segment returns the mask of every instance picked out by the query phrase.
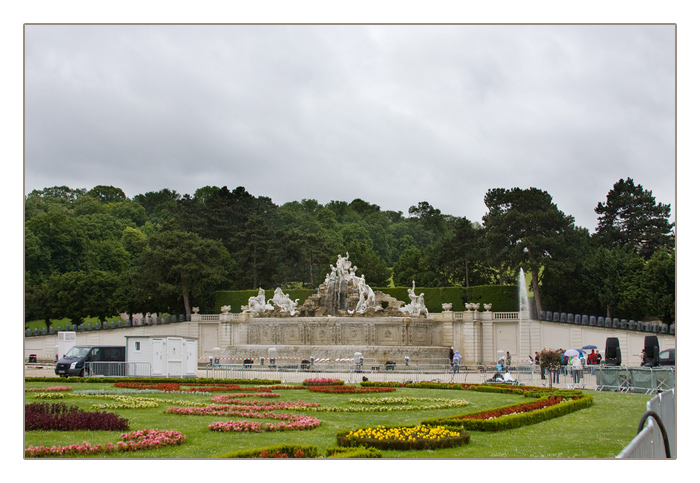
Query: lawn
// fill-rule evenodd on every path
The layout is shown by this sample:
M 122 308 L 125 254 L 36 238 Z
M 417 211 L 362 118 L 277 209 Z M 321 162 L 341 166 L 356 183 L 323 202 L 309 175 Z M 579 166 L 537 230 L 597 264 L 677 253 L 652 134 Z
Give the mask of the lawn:
M 262 447 L 284 443 L 317 446 L 321 455 L 328 448 L 336 445 L 336 433 L 341 430 L 380 425 L 415 425 L 427 418 L 452 415 L 527 401 L 522 395 L 500 394 L 461 390 L 398 388 L 396 392 L 373 394 L 333 394 L 317 393 L 306 390 L 276 390 L 280 397 L 274 401 L 301 401 L 321 403 L 321 407 L 355 408 L 363 405 L 349 402 L 353 398 L 369 398 L 390 397 L 455 399 L 469 401 L 469 406 L 440 409 L 423 409 L 389 412 L 311 412 L 292 409 L 287 412 L 312 416 L 321 420 L 321 426 L 312 430 L 256 433 L 214 432 L 207 427 L 210 423 L 244 418 L 225 416 L 167 415 L 163 410 L 175 404 L 167 401 L 187 401 L 209 403 L 212 396 L 184 393 L 154 393 L 142 395 L 159 401 L 158 407 L 137 409 L 102 409 L 128 419 L 131 431 L 150 428 L 175 429 L 185 434 L 187 439 L 184 445 L 126 453 L 117 452 L 89 458 L 208 458 L 236 450 Z M 381 451 L 385 458 L 613 458 L 632 440 L 650 395 L 591 392 L 594 398 L 593 406 L 558 418 L 522 428 L 492 433 L 472 431 L 470 444 L 461 447 L 418 451 Z M 24 446 L 71 445 L 87 441 L 93 444 L 117 443 L 122 431 L 25 431 Z M 63 399 L 37 399 L 36 392 L 25 392 L 25 402 L 64 403 L 94 412 L 93 404 L 114 403 L 106 398 L 78 396 L 67 392 Z M 26 381 L 25 388 L 39 388 L 60 385 L 73 387 L 73 392 L 82 390 L 115 389 L 112 383 L 65 382 L 56 378 L 56 382 Z M 411 402 L 410 405 L 430 404 L 423 402 Z M 211 395 L 225 394 L 216 392 Z

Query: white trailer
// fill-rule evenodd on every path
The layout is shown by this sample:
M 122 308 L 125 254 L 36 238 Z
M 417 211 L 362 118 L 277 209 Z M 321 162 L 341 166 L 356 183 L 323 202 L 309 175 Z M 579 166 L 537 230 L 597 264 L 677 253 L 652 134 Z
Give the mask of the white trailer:
M 59 331 L 58 334 L 57 356 L 57 360 L 62 359 L 65 355 L 72 347 L 76 345 L 76 331 Z
M 197 377 L 198 339 L 193 337 L 171 336 L 156 336 L 140 335 L 138 336 L 126 336 L 126 361 L 129 368 L 130 376 L 177 377 Z

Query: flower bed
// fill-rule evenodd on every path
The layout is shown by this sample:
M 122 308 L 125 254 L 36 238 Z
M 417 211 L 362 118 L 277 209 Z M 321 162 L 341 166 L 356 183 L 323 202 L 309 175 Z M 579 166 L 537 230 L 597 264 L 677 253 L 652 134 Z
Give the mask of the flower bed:
M 283 444 L 266 447 L 230 452 L 216 458 L 285 458 L 284 454 L 288 458 L 314 458 L 318 456 L 318 448 L 315 446 L 307 446 Z
M 365 399 L 351 399 L 350 402 L 363 402 L 371 406 L 351 407 L 335 407 L 331 406 L 325 407 L 312 406 L 299 408 L 297 410 L 317 412 L 388 412 L 399 411 L 422 410 L 433 410 L 458 407 L 466 406 L 470 403 L 464 400 L 435 398 L 369 398 Z M 431 402 L 434 404 L 418 405 L 408 405 L 408 403 L 413 401 L 427 402 Z M 387 405 L 379 405 L 377 404 L 389 404 Z
M 337 441 L 340 446 L 356 446 L 363 445 L 383 449 L 409 450 L 414 449 L 433 449 L 460 446 L 468 443 L 470 438 L 469 433 L 462 431 L 456 431 L 443 426 L 428 426 L 427 425 L 388 427 L 380 425 L 375 428 L 365 428 L 352 431 L 344 431 L 337 434 Z
M 520 414 L 552 406 L 561 402 L 563 398 L 559 397 L 550 397 L 548 398 L 539 400 L 534 402 L 509 406 L 467 415 L 457 417 L 454 419 L 490 419 L 504 416 L 512 414 Z
M 179 445 L 185 443 L 186 437 L 178 431 L 170 430 L 148 429 L 121 434 L 122 441 L 118 441 L 116 445 L 112 443 L 92 445 L 88 442 L 84 442 L 80 444 L 65 446 L 54 446 L 50 447 L 40 446 L 30 446 L 25 449 L 25 457 L 36 457 L 59 456 L 77 455 L 81 456 L 105 453 L 109 453 L 115 451 L 137 451 L 149 449 L 154 449 L 166 446 Z
M 302 384 L 305 386 L 324 386 L 343 385 L 345 382 L 339 379 L 321 378 L 313 378 L 311 379 L 305 379 Z
M 276 424 L 272 423 L 254 422 L 245 420 L 239 421 L 216 422 L 209 425 L 209 427 L 212 431 L 231 432 L 260 432 L 277 431 L 308 430 L 313 429 L 321 425 L 321 421 L 313 417 L 288 413 L 286 414 L 275 415 L 276 419 L 283 419 L 284 421 Z
M 433 418 L 422 421 L 422 424 L 433 425 L 444 425 L 471 430 L 484 431 L 497 431 L 516 428 L 527 425 L 534 424 L 568 414 L 575 411 L 589 407 L 593 404 L 593 397 L 588 395 L 565 398 L 555 396 L 545 396 L 532 403 L 518 404 L 445 418 Z
M 377 387 L 359 388 L 356 386 L 310 386 L 305 388 L 313 392 L 332 393 L 336 393 L 340 394 L 349 393 L 355 394 L 366 393 L 395 392 L 397 388 L 389 387 Z
M 230 404 L 226 405 L 211 405 L 203 407 L 182 407 L 176 406 L 170 407 L 164 410 L 165 413 L 187 415 L 234 415 L 246 417 L 268 417 L 275 418 L 276 414 L 269 411 L 285 409 L 294 409 L 298 410 L 313 407 L 319 406 L 319 403 L 309 403 L 301 401 L 294 402 L 288 401 L 281 401 L 277 402 L 269 401 L 254 401 L 236 401 L 235 405 Z M 257 414 L 264 414 L 266 416 L 255 415 Z M 262 411 L 267 411 L 265 414 Z
M 66 396 L 66 394 L 61 392 L 38 392 L 34 394 L 35 399 L 64 399 Z
M 218 396 L 214 396 L 211 398 L 212 402 L 223 404 L 227 404 L 232 402 L 239 403 L 241 398 L 255 397 L 274 398 L 279 398 L 281 394 L 273 393 L 238 393 L 234 394 L 227 394 Z
M 260 386 L 244 388 L 237 384 L 213 384 L 190 382 L 167 382 L 163 383 L 157 382 L 117 382 L 113 384 L 115 387 L 135 389 L 153 389 L 168 392 L 218 392 L 236 391 L 247 392 L 270 392 L 273 390 L 268 386 Z M 183 386 L 190 389 L 182 389 Z
M 50 404 L 46 403 L 25 404 L 25 430 L 60 430 L 64 431 L 79 430 L 96 430 L 109 431 L 128 430 L 128 420 L 113 413 L 101 412 L 90 412 L 80 409 L 76 406 L 68 406 L 63 403 Z
M 39 388 L 25 388 L 25 392 L 44 392 L 65 391 L 71 391 L 73 387 L 67 386 L 51 386 L 53 387 Z

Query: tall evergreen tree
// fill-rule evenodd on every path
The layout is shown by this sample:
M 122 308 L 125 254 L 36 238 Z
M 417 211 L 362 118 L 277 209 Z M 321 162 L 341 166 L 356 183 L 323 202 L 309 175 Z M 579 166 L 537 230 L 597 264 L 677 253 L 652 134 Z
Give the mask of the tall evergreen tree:
M 650 190 L 646 190 L 640 185 L 636 185 L 630 177 L 625 180 L 620 179 L 609 192 L 605 203 L 598 203 L 594 211 L 599 215 L 596 233 L 603 245 L 609 248 L 620 246 L 629 246 L 647 260 L 660 247 L 671 247 L 673 240 L 673 235 L 672 231 L 674 224 L 669 222 L 670 212 L 670 205 L 658 203 Z

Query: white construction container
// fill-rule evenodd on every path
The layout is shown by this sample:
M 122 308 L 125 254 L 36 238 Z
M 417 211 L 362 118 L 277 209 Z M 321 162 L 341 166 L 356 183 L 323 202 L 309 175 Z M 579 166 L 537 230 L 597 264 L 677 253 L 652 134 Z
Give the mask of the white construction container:
M 172 336 L 153 336 L 141 335 L 139 336 L 126 336 L 126 362 L 128 363 L 130 376 L 177 377 L 197 377 L 198 340 L 192 337 Z
M 76 332 L 72 331 L 58 331 L 57 360 L 62 359 L 65 355 L 72 347 L 76 345 Z

